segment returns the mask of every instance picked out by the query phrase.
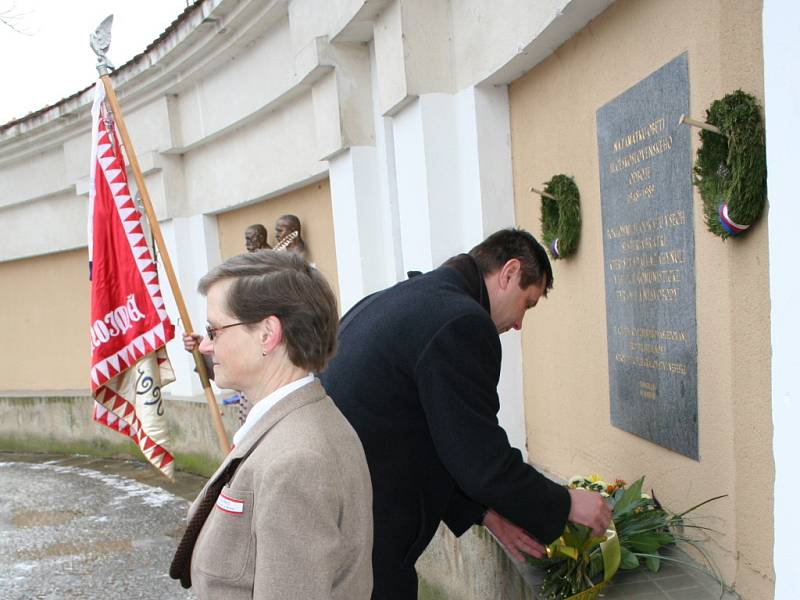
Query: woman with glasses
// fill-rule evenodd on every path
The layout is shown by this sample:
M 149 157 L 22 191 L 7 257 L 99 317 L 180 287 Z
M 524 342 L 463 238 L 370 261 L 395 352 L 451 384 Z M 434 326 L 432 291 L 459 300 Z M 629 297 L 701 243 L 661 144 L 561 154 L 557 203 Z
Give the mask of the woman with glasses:
M 372 492 L 366 460 L 358 437 L 313 374 L 322 370 L 334 352 L 338 321 L 335 297 L 322 275 L 294 253 L 263 251 L 233 257 L 208 273 L 199 283 L 199 291 L 207 296 L 208 334 L 200 343 L 200 351 L 211 359 L 217 386 L 240 391 L 254 404 L 245 422 L 233 437 L 233 449 L 190 508 L 187 528 L 174 557 L 169 574 L 185 587 L 193 586 L 198 598 L 319 599 L 368 599 L 371 592 Z

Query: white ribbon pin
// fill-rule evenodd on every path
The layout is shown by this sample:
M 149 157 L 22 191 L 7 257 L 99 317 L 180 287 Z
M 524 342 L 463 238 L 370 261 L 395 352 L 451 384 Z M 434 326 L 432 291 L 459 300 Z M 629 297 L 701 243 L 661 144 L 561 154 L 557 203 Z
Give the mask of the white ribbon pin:
M 228 514 L 239 515 L 243 513 L 244 506 L 244 502 L 239 500 L 234 499 L 227 496 L 223 493 L 220 493 L 215 506 L 220 510 Z

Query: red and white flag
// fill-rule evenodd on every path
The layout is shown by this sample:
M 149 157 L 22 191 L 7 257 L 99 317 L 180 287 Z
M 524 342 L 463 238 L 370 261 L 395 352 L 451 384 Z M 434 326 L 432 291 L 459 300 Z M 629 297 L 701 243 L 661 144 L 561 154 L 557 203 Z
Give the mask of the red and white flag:
M 90 172 L 89 215 L 89 251 L 91 290 L 91 389 L 95 400 L 92 419 L 134 439 L 149 462 L 169 477 L 173 476 L 173 457 L 168 448 L 169 440 L 160 388 L 175 379 L 166 351 L 165 343 L 174 337 L 174 328 L 165 309 L 158 280 L 157 267 L 150 252 L 140 220 L 141 216 L 130 195 L 124 163 L 111 112 L 107 107 L 103 84 L 97 82 L 93 112 L 93 139 Z

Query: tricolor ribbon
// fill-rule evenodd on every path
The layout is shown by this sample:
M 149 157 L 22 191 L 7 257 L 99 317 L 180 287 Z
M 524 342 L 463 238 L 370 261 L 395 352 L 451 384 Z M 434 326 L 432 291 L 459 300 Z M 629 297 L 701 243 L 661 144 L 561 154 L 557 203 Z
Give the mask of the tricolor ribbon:
M 736 223 L 730 218 L 728 204 L 723 202 L 720 206 L 718 211 L 720 224 L 730 236 L 734 236 L 739 234 L 748 229 L 750 225 L 742 225 Z
M 550 246 L 552 256 L 555 258 L 560 258 L 559 247 L 558 249 L 559 243 L 559 238 L 555 238 L 552 242 Z

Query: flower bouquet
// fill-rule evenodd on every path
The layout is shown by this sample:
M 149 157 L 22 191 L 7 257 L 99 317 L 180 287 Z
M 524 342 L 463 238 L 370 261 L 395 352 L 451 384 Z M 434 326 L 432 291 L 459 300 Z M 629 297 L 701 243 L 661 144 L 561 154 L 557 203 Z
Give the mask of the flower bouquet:
M 577 476 L 570 479 L 568 487 L 598 492 L 604 496 L 612 509 L 612 523 L 605 537 L 593 537 L 588 527 L 568 522 L 561 537 L 547 547 L 547 556 L 539 559 L 528 557 L 530 563 L 543 569 L 545 573 L 540 595 L 541 600 L 594 600 L 619 569 L 632 570 L 644 565 L 653 572 L 658 572 L 662 560 L 677 560 L 662 556 L 659 551 L 664 546 L 680 541 L 694 541 L 683 536 L 683 527 L 692 527 L 684 522 L 684 516 L 703 505 L 723 497 L 719 496 L 707 500 L 679 514 L 672 514 L 663 509 L 654 496 L 642 493 L 644 476 L 628 487 L 622 479 L 610 484 L 595 475 L 589 477 Z

